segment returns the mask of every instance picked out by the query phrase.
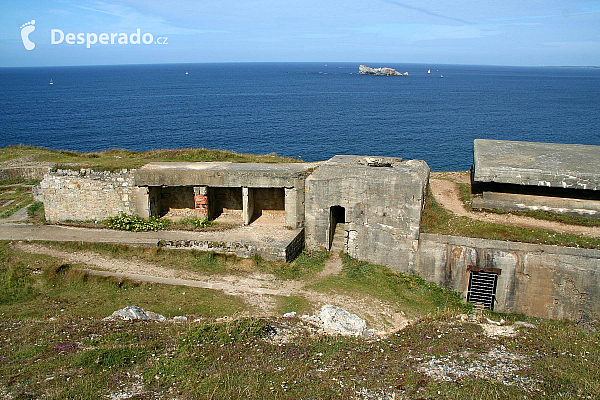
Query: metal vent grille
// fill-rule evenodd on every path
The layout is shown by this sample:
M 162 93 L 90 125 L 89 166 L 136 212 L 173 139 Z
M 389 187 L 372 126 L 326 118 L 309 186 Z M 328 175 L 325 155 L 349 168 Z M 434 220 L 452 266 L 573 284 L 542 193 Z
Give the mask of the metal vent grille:
M 496 289 L 498 274 L 482 271 L 471 271 L 468 292 L 467 301 L 471 303 L 480 303 L 486 308 L 493 310 L 496 294 Z

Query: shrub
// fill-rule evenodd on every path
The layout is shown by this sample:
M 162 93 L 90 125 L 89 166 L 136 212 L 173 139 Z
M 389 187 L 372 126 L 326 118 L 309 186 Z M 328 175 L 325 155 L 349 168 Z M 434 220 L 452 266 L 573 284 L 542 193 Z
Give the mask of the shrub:
M 168 219 L 164 219 L 157 217 L 151 217 L 148 219 L 144 219 L 136 215 L 128 215 L 122 212 L 120 215 L 107 218 L 105 223 L 108 228 L 119 230 L 132 231 L 137 232 L 156 231 L 164 229 L 168 226 L 170 222 Z

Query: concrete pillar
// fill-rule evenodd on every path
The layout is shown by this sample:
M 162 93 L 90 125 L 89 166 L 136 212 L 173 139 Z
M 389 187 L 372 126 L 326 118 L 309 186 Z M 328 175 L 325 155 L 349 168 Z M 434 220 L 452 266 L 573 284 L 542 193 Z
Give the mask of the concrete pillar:
M 254 211 L 254 205 L 253 192 L 251 188 L 244 187 L 242 188 L 243 200 L 243 209 L 242 213 L 244 225 L 249 225 L 252 220 L 253 215 Z
M 150 218 L 150 206 L 149 187 L 138 187 L 136 195 L 136 210 L 138 215 L 143 218 Z
M 285 226 L 293 229 L 304 226 L 305 213 L 304 206 L 304 187 L 293 187 L 291 188 L 284 188 L 285 194 Z
M 208 186 L 198 186 L 193 188 L 194 192 L 194 202 L 195 206 L 196 216 L 201 219 L 209 219 L 209 215 Z

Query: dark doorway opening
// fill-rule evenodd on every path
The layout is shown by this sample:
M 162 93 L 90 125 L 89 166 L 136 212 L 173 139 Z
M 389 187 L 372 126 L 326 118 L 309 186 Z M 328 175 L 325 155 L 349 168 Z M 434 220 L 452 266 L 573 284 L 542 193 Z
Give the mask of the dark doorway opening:
M 345 208 L 340 206 L 331 206 L 330 209 L 330 217 L 328 233 L 329 245 L 329 250 L 338 250 L 338 249 L 334 247 L 341 247 L 339 250 L 343 250 L 344 238 L 344 232 L 343 225 L 346 223 Z M 340 246 L 334 246 L 336 245 L 342 245 Z M 338 226 L 341 224 L 343 226 Z
M 475 304 L 480 303 L 486 308 L 492 310 L 494 309 L 494 305 L 496 298 L 496 293 L 498 274 L 484 271 L 471 271 L 470 276 L 467 298 L 467 301 Z

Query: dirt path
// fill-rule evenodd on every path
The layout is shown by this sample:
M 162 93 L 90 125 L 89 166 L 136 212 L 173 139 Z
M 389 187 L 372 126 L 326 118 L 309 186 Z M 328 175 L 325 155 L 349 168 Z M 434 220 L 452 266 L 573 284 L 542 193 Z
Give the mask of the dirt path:
M 332 252 L 327 260 L 326 260 L 324 268 L 317 276 L 319 278 L 323 278 L 332 275 L 336 275 L 340 273 L 343 265 L 339 252 Z
M 335 293 L 324 293 L 305 288 L 303 282 L 281 280 L 270 274 L 250 273 L 246 276 L 232 275 L 213 275 L 201 274 L 183 270 L 176 270 L 160 265 L 107 257 L 93 252 L 69 252 L 38 244 L 15 242 L 12 246 L 17 250 L 34 254 L 42 254 L 57 258 L 73 264 L 82 264 L 88 267 L 83 269 L 91 274 L 129 279 L 135 281 L 195 287 L 222 291 L 227 294 L 242 297 L 252 308 L 251 315 L 263 316 L 274 315 L 277 304 L 276 296 L 302 296 L 315 306 L 315 313 L 322 305 L 331 304 L 339 306 L 364 318 L 370 326 L 382 332 L 392 332 L 403 328 L 411 321 L 402 313 L 396 311 L 396 306 L 363 294 L 358 294 L 352 297 Z M 335 265 L 330 267 L 325 277 L 332 274 L 339 268 L 334 254 L 332 258 Z M 340 271 L 342 262 L 337 255 Z
M 600 228 L 596 227 L 589 227 L 567 224 L 511 214 L 499 214 L 483 212 L 470 212 L 465 209 L 460 197 L 460 191 L 457 183 L 444 179 L 436 179 L 433 175 L 430 179 L 430 188 L 437 202 L 447 209 L 459 216 L 463 216 L 482 221 L 494 223 L 534 229 L 545 229 L 563 233 L 582 235 L 599 238 L 600 236 Z M 452 173 L 454 174 L 451 178 L 463 183 L 466 178 L 458 173 Z M 460 174 L 467 174 L 466 171 Z

